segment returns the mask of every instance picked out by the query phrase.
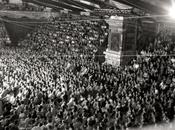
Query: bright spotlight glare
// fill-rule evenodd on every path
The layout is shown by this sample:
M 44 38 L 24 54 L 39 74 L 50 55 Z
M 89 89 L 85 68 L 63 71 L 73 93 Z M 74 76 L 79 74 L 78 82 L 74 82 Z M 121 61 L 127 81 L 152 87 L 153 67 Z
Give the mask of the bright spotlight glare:
M 172 6 L 169 10 L 169 15 L 171 18 L 175 19 L 175 4 L 173 0 L 172 2 Z
M 175 8 L 171 8 L 169 11 L 169 16 L 174 19 L 175 19 Z

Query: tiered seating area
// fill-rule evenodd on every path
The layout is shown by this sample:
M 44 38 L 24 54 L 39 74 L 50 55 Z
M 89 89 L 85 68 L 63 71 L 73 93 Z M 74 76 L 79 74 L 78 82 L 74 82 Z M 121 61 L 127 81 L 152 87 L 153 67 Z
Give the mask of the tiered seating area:
M 7 32 L 3 23 L 4 22 L 0 22 L 0 47 L 1 47 L 8 42 L 10 42 L 10 40 L 8 36 Z
M 5 99 L 10 101 L 11 105 L 7 104 L 4 110 L 3 118 L 1 120 L 1 128 L 13 130 L 17 127 L 21 129 L 33 129 L 52 130 L 77 129 L 79 130 L 108 129 L 112 130 L 117 129 L 124 129 L 130 127 L 141 127 L 145 125 L 171 121 L 174 117 L 175 111 L 174 107 L 175 105 L 175 68 L 174 64 L 175 60 L 173 55 L 174 47 L 170 39 L 166 42 L 157 37 L 158 41 L 156 45 L 156 49 L 150 50 L 150 49 L 142 51 L 140 56 L 136 59 L 132 61 L 131 65 L 124 67 L 113 68 L 112 66 L 104 64 L 100 64 L 94 60 L 95 54 L 99 46 L 104 42 L 107 37 L 107 27 L 104 21 L 82 21 L 70 23 L 71 22 L 57 22 L 55 21 L 50 24 L 45 24 L 41 25 L 32 33 L 27 36 L 25 40 L 20 43 L 21 48 L 5 48 L 1 49 L 0 64 L 1 62 L 0 72 L 1 86 L 1 93 L 5 94 L 4 90 L 14 91 Z
M 0 10 L 4 10 L 19 11 L 43 11 L 44 9 L 44 7 L 35 6 L 27 4 L 21 4 L 7 3 L 0 2 Z

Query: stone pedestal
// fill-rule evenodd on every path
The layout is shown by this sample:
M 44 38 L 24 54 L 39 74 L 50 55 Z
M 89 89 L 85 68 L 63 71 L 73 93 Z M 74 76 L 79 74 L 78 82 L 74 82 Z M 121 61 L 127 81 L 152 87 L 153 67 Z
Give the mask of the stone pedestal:
M 114 51 L 107 49 L 104 53 L 105 55 L 106 63 L 110 64 L 114 66 L 120 66 L 121 58 L 121 51 L 116 52 L 118 51 Z

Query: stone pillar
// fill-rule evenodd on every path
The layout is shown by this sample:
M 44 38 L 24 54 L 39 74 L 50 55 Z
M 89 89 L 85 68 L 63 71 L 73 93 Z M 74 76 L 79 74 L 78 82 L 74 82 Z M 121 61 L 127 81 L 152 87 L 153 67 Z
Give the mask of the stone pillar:
M 106 63 L 110 64 L 114 66 L 120 66 L 121 62 L 122 49 L 123 35 L 123 17 L 116 17 L 113 19 L 106 20 L 106 21 L 109 25 L 109 32 L 108 43 L 108 47 L 106 51 L 104 52 L 106 61 Z

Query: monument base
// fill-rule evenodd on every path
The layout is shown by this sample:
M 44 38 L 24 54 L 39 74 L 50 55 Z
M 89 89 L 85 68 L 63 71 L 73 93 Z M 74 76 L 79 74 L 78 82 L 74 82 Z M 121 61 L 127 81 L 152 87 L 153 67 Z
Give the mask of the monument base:
M 104 51 L 106 61 L 105 62 L 105 63 L 118 67 L 116 66 L 120 66 L 121 58 L 121 51 L 118 52 L 107 49 L 105 52 Z

